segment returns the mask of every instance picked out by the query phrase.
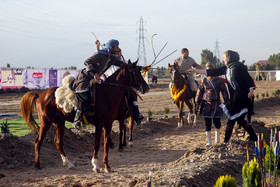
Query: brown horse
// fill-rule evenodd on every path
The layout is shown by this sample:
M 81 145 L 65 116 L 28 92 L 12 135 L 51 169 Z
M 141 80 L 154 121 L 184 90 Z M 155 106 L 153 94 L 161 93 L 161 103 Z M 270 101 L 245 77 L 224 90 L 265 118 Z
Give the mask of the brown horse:
M 125 91 L 129 87 L 134 87 L 139 89 L 141 86 L 144 94 L 149 88 L 144 86 L 145 81 L 142 76 L 138 67 L 136 66 L 137 62 L 133 63 L 129 63 L 124 65 L 118 70 L 102 84 L 96 84 L 95 98 L 95 115 L 91 115 L 87 114 L 86 117 L 90 124 L 94 124 L 96 128 L 95 133 L 94 155 L 92 159 L 93 171 L 99 172 L 99 167 L 97 163 L 97 157 L 100 145 L 100 141 L 103 128 L 104 130 L 104 157 L 103 161 L 105 166 L 105 172 L 109 172 L 110 168 L 108 162 L 108 155 L 109 145 L 111 140 L 110 135 L 112 123 L 116 117 L 119 105 Z M 32 130 L 39 126 L 36 123 L 33 117 L 33 106 L 36 106 L 36 108 L 41 126 L 35 142 L 35 168 L 40 170 L 39 153 L 44 138 L 52 123 L 56 130 L 56 134 L 55 143 L 63 161 L 63 165 L 68 166 L 68 168 L 75 166 L 69 162 L 63 150 L 63 137 L 65 125 L 65 121 L 73 122 L 75 113 L 73 110 L 71 113 L 66 113 L 60 108 L 58 106 L 55 101 L 55 92 L 58 87 L 53 87 L 39 94 L 28 92 L 22 98 L 20 103 L 22 114 L 27 123 L 28 127 Z
M 119 146 L 118 150 L 119 152 L 123 151 L 123 147 L 127 146 L 126 145 L 126 129 L 125 120 L 130 117 L 129 124 L 129 145 L 132 146 L 133 146 L 133 140 L 132 133 L 135 119 L 134 121 L 132 110 L 128 103 L 128 98 L 125 96 L 124 96 L 119 106 L 118 114 L 117 115 L 116 120 L 120 121 L 119 122 Z M 131 97 L 137 98 L 137 96 L 135 92 L 131 90 Z M 146 82 L 145 87 L 148 87 L 148 85 Z M 128 90 L 127 90 L 128 92 L 130 91 Z M 129 96 L 129 93 L 128 94 Z
M 178 119 L 178 128 L 180 128 L 184 126 L 183 111 L 184 104 L 185 102 L 191 112 L 188 113 L 188 117 L 187 119 L 189 124 L 191 124 L 192 123 L 195 127 L 196 123 L 196 119 L 197 115 L 195 111 L 195 96 L 196 92 L 189 91 L 188 86 L 184 78 L 181 74 L 179 70 L 177 65 L 172 65 L 168 64 L 169 70 L 170 75 L 172 84 L 171 93 L 174 93 L 173 98 L 179 110 Z

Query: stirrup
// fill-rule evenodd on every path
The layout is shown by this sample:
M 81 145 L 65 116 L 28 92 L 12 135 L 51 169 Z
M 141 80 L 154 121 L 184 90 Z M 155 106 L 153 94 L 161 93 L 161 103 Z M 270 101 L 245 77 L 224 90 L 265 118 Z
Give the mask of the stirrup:
M 140 112 L 139 115 L 135 120 L 137 125 L 140 125 L 142 121 L 144 118 L 142 114 Z
M 72 124 L 74 128 L 78 130 L 82 130 L 81 122 L 79 121 L 77 121 Z

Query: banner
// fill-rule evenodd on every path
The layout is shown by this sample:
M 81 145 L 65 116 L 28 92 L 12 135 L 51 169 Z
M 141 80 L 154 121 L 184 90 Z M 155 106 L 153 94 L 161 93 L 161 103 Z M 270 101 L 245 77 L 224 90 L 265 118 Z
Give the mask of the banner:
M 57 85 L 57 70 L 49 70 L 49 87 L 56 87 Z
M 24 72 L 24 78 L 23 80 L 24 86 L 30 89 L 31 89 L 38 88 L 36 89 L 43 88 L 49 88 L 49 70 L 45 69 L 39 70 L 38 68 L 37 70 L 33 69 L 26 69 Z
M 0 70 L 0 89 L 2 88 L 2 84 L 1 77 L 2 79 L 1 72 L 1 68 Z
M 68 75 L 72 75 L 76 78 L 80 72 L 80 70 L 58 70 L 57 75 L 57 86 L 61 86 L 62 85 L 62 81 L 64 77 Z
M 10 88 L 8 89 L 22 88 L 24 86 L 23 83 L 23 73 L 24 69 L 15 69 L 11 68 L 13 69 L 2 69 L 1 72 L 1 88 L 3 89 L 5 89 Z

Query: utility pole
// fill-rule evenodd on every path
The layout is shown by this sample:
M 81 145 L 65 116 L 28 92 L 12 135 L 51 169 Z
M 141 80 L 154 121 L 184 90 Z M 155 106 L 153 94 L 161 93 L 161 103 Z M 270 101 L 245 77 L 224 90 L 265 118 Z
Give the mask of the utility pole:
M 137 31 L 139 34 L 138 39 L 137 37 L 138 41 L 138 52 L 137 57 L 141 65 L 142 62 L 143 63 L 145 67 L 147 64 L 146 56 L 145 45 L 145 41 L 146 37 L 144 35 L 144 31 L 146 31 L 146 29 L 144 29 L 144 21 L 142 17 L 141 17 L 139 21 L 136 23 L 139 24 L 139 29 L 137 29 Z
M 215 49 L 216 63 L 216 68 L 221 66 L 220 61 L 220 56 L 219 43 L 217 39 L 216 40 L 215 45 Z

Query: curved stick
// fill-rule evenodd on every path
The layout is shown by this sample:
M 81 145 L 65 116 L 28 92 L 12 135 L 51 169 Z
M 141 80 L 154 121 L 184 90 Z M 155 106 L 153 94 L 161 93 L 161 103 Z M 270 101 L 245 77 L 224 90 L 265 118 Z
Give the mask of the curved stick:
M 151 42 L 154 56 L 155 59 L 156 57 L 156 56 L 153 43 L 153 37 L 157 35 L 158 34 L 153 34 L 151 38 Z
M 162 61 L 177 51 L 176 49 L 175 51 L 174 51 L 163 58 L 157 62 L 153 64 L 150 64 L 154 66 L 155 65 Z
M 167 41 L 165 44 L 157 55 L 153 61 L 150 66 L 152 66 L 155 62 L 157 58 L 166 46 L 168 43 Z

